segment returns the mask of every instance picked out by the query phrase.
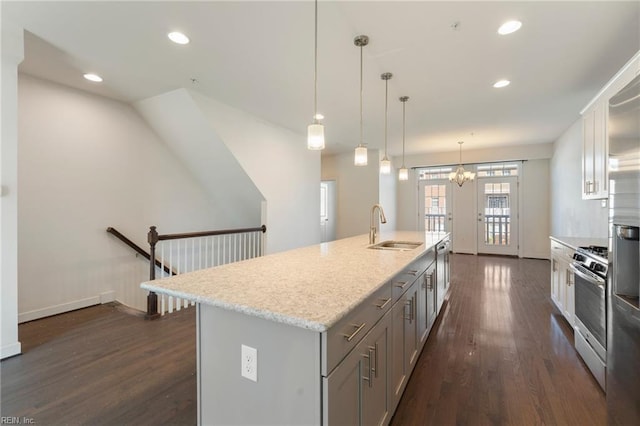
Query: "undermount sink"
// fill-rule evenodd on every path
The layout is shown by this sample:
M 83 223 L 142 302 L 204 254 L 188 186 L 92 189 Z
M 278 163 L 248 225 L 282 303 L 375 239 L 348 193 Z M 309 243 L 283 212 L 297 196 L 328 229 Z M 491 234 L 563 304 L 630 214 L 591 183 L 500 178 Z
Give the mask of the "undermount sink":
M 423 244 L 422 242 L 400 241 L 391 240 L 387 240 L 367 247 L 370 249 L 385 250 L 397 250 L 401 251 L 412 250 L 418 247 Z

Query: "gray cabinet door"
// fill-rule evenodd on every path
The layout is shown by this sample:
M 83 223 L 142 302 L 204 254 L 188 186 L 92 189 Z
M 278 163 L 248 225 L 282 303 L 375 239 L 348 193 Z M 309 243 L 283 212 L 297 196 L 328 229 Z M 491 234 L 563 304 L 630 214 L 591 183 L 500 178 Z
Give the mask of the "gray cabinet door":
M 422 347 L 428 336 L 428 327 L 427 304 L 427 278 L 428 270 L 421 275 L 417 282 L 418 287 L 417 292 L 417 329 L 419 346 Z
M 390 365 L 391 381 L 391 388 L 390 392 L 392 401 L 392 405 L 395 409 L 406 383 L 407 378 L 404 359 L 405 345 L 404 340 L 405 336 L 405 318 L 408 311 L 407 302 L 407 294 L 405 293 L 394 305 L 391 312 L 392 316 L 392 341 Z
M 334 370 L 324 381 L 324 405 L 323 424 L 328 425 L 343 425 L 347 426 L 356 425 L 380 425 L 388 423 L 390 418 L 391 408 L 387 390 L 389 377 L 388 364 L 389 353 L 391 314 L 387 313 L 380 321 L 362 340 L 354 349 Z
M 390 325 L 391 314 L 387 313 L 371 332 L 359 348 L 364 360 L 362 364 L 363 370 L 363 375 L 371 379 L 362 381 L 362 410 L 361 417 L 363 425 L 386 425 L 390 419 L 391 408 L 387 390 L 389 377 L 388 370 L 388 353 L 391 334 Z
M 325 402 L 323 409 L 323 423 L 325 426 L 332 425 L 361 425 L 360 393 L 362 378 L 362 358 L 356 347 L 355 350 L 341 362 L 327 378 L 323 378 L 323 398 Z
M 391 387 L 393 407 L 397 405 L 406 385 L 407 380 L 417 359 L 418 351 L 418 323 L 416 313 L 417 309 L 418 289 L 421 284 L 421 280 L 419 278 L 400 298 L 392 308 L 392 336 L 393 342 L 391 352 Z
M 425 281 L 427 293 L 426 296 L 427 314 L 427 329 L 430 330 L 436 320 L 437 314 L 436 286 L 436 276 L 435 263 L 425 273 Z
M 418 342 L 419 348 L 423 347 L 427 339 L 431 326 L 435 320 L 435 290 L 434 286 L 435 278 L 435 263 L 432 263 L 422 275 L 418 282 L 417 311 Z
M 407 292 L 407 300 L 408 312 L 405 318 L 404 340 L 405 354 L 405 369 L 407 376 L 409 376 L 416 361 L 418 356 L 418 331 L 416 311 L 417 311 L 417 305 L 419 282 L 417 281 Z
M 445 279 L 446 281 L 445 264 L 445 252 L 438 252 L 436 260 L 436 274 L 437 286 L 436 293 L 437 303 L 437 307 L 436 311 L 439 312 L 441 308 L 443 303 L 446 290 L 446 286 Z

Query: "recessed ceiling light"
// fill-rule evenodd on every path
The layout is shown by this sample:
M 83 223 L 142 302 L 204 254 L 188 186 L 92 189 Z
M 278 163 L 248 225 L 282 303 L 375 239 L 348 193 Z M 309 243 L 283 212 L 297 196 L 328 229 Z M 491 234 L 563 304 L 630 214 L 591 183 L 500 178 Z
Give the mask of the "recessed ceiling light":
M 175 43 L 180 44 L 188 44 L 190 40 L 186 35 L 180 32 L 172 32 L 168 34 L 169 39 Z
M 91 73 L 86 73 L 85 75 L 84 73 L 84 78 L 90 81 L 95 82 L 102 82 L 103 80 L 99 75 Z
M 505 79 L 503 79 L 498 81 L 492 86 L 495 88 L 502 88 L 508 86 L 510 83 L 510 81 Z
M 499 27 L 498 32 L 499 34 L 504 35 L 512 33 L 520 29 L 522 25 L 522 22 L 515 20 L 510 21 L 506 22 Z

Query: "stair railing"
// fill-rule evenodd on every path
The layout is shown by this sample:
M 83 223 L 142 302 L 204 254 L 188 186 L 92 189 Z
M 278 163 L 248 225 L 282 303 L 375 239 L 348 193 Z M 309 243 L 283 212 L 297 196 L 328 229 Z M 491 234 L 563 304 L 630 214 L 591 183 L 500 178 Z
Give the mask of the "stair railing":
M 264 240 L 263 235 L 266 231 L 266 225 L 260 227 L 171 234 L 158 234 L 156 226 L 151 226 L 148 235 L 148 242 L 150 246 L 149 259 L 158 259 L 150 264 L 150 280 L 166 278 L 172 275 L 184 273 L 262 256 L 264 252 Z M 176 297 L 161 295 L 160 300 L 155 292 L 149 292 L 147 299 L 147 318 L 153 319 L 165 314 L 189 306 L 190 301 Z M 160 277 L 155 273 L 160 271 Z
M 121 233 L 113 227 L 108 227 L 105 231 L 113 235 L 131 248 L 146 259 L 149 260 L 151 259 L 150 253 L 147 252 L 135 243 Z M 172 270 L 169 265 L 162 265 L 159 260 L 155 260 L 156 267 L 163 268 L 164 273 L 168 275 L 176 275 L 176 272 Z

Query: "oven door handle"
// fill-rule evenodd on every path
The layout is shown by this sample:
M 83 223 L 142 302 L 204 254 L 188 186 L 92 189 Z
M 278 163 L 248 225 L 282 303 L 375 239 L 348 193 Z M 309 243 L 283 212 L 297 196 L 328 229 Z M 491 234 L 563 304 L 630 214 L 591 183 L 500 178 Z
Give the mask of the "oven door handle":
M 600 277 L 593 275 L 587 274 L 579 269 L 572 262 L 569 266 L 574 273 L 584 279 L 599 286 L 604 287 L 605 285 L 605 280 Z

